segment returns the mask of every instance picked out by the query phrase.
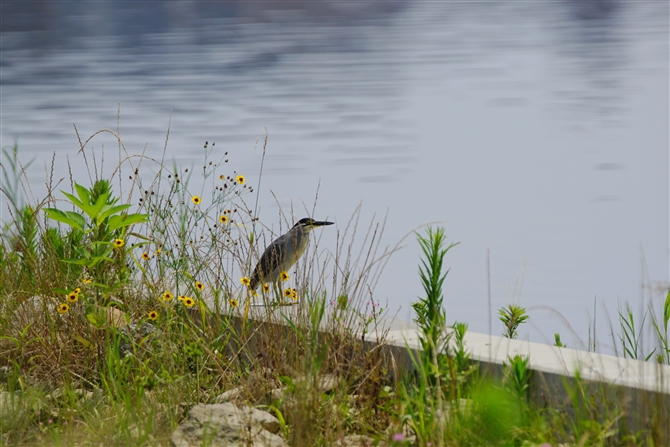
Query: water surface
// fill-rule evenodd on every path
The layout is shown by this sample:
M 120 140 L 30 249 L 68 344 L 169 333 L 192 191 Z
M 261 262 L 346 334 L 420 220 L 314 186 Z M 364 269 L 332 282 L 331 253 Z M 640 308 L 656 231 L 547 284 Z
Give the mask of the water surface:
M 502 330 L 495 317 L 496 309 L 514 300 L 530 309 L 530 323 L 520 331 L 522 337 L 551 342 L 558 331 L 572 348 L 586 342 L 596 300 L 599 340 L 607 353 L 612 343 L 604 307 L 613 322 L 618 301 L 629 301 L 638 312 L 651 301 L 658 307 L 661 295 L 652 288 L 668 282 L 669 227 L 668 216 L 668 5 L 666 1 L 594 1 L 426 2 L 422 1 L 330 2 L 94 2 L 83 6 L 69 2 L 2 2 L 2 147 L 18 142 L 23 157 L 38 159 L 29 172 L 34 186 L 44 182 L 44 165 L 56 152 L 58 172 L 65 177 L 67 156 L 78 173 L 83 167 L 73 122 L 83 137 L 105 127 L 118 128 L 129 151 L 161 157 L 169 124 L 168 158 L 199 166 L 205 139 L 229 154 L 235 169 L 256 185 L 261 151 L 253 146 L 264 127 L 270 136 L 260 196 L 261 220 L 277 222 L 277 210 L 294 208 L 299 219 L 311 206 L 319 189 L 315 218 L 330 218 L 342 229 L 357 205 L 362 204 L 364 218 L 389 214 L 384 239 L 392 245 L 419 225 L 441 220 L 450 239 L 461 242 L 446 257 L 451 270 L 445 284 L 448 319 L 469 322 L 471 331 L 488 332 L 491 307 L 494 333 Z M 410 303 L 422 293 L 418 277 L 419 250 L 412 236 L 387 265 L 375 295 L 410 320 Z M 103 135 L 92 144 L 116 154 L 116 141 Z M 320 247 L 334 245 L 335 231 L 324 230 Z

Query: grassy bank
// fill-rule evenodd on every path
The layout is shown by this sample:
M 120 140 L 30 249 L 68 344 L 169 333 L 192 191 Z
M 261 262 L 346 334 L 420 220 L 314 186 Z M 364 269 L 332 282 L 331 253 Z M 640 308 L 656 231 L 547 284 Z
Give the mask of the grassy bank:
M 48 196 L 37 203 L 26 203 L 26 177 L 15 148 L 4 153 L 2 189 L 10 218 L 3 224 L 0 255 L 0 445 L 165 445 L 194 404 L 216 402 L 223 393 L 235 390 L 234 400 L 263 408 L 280 418 L 283 435 L 291 446 L 331 446 L 350 435 L 365 435 L 377 445 L 410 446 L 665 445 L 663 414 L 648 427 L 631 431 L 623 422 L 625 414 L 615 401 L 603 407 L 602 400 L 593 399 L 579 386 L 573 388 L 564 408 L 540 408 L 528 397 L 532 374 L 528 358 L 511 357 L 502 378 L 492 378 L 471 361 L 463 339 L 468 324 L 448 324 L 442 300 L 447 252 L 454 248 L 441 229 L 432 229 L 417 238 L 424 252 L 419 276 L 426 294 L 414 304 L 423 351 L 412 359 L 415 373 L 401 372 L 388 352 L 362 342 L 362 335 L 377 329 L 384 312 L 374 297 L 374 285 L 393 250 L 379 246 L 384 222 L 361 223 L 358 213 L 338 232 L 336 248 L 327 254 L 316 241 L 277 291 L 271 286 L 254 297 L 243 284 L 261 251 L 276 235 L 255 216 L 263 169 L 251 176 L 233 170 L 229 156 L 205 143 L 202 169 L 184 168 L 141 157 L 125 157 L 109 178 L 104 178 L 94 162 L 94 152 L 82 147 L 89 173 L 57 183 L 48 178 Z M 668 296 L 665 316 L 652 320 L 662 342 L 653 360 L 668 362 L 667 334 L 670 304 Z M 510 338 L 527 317 L 522 307 L 509 306 L 499 315 Z M 632 334 L 622 332 L 624 346 L 633 354 L 637 331 L 632 320 Z M 326 376 L 333 382 L 326 391 L 322 383 Z M 290 217 L 282 220 L 284 230 L 293 223 Z M 265 322 L 261 329 L 245 317 Z M 247 306 L 252 301 L 266 304 L 260 307 Z M 383 329 L 376 340 L 384 342 Z

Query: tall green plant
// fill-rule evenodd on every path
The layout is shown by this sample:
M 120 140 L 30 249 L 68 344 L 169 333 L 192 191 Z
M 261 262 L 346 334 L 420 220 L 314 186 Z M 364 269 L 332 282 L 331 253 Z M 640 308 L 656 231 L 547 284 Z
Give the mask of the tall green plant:
M 437 383 L 436 378 L 442 369 L 439 361 L 446 352 L 448 337 L 446 330 L 446 313 L 443 306 L 443 294 L 442 287 L 449 270 L 443 273 L 444 258 L 447 252 L 459 243 L 452 243 L 447 246 L 445 233 L 443 228 L 432 229 L 428 228 L 426 237 L 416 234 L 422 250 L 424 258 L 419 269 L 420 278 L 426 295 L 411 305 L 416 313 L 415 321 L 419 328 L 418 333 L 422 351 L 420 358 L 421 363 L 427 368 L 430 364 L 429 375 L 429 381 L 433 386 Z
M 509 390 L 519 399 L 527 403 L 529 400 L 529 392 L 532 373 L 532 369 L 530 367 L 530 361 L 529 357 L 525 357 L 518 354 L 514 356 L 508 356 L 508 362 L 503 364 L 503 368 L 505 377 L 505 383 Z
M 518 336 L 517 328 L 529 318 L 525 308 L 515 304 L 511 304 L 507 306 L 499 309 L 499 318 L 506 328 L 502 335 L 511 339 L 516 339 Z
M 34 271 L 37 267 L 37 263 L 38 259 L 37 255 L 38 237 L 38 229 L 36 220 L 35 211 L 31 206 L 25 206 L 18 211 L 18 215 L 15 221 L 16 233 L 11 241 L 12 246 L 15 252 L 20 253 L 21 256 L 22 274 Z M 35 280 L 32 274 L 24 275 L 32 282 Z
M 461 372 L 466 372 L 470 366 L 470 354 L 465 347 L 465 337 L 468 327 L 468 323 L 455 322 L 452 327 L 454 331 L 455 339 L 455 347 L 453 350 L 453 355 L 456 371 Z
M 82 239 L 82 244 L 75 249 L 76 256 L 62 261 L 85 267 L 94 277 L 97 286 L 107 290 L 115 281 L 114 276 L 125 270 L 125 259 L 118 255 L 116 260 L 111 257 L 115 248 L 121 248 L 126 244 L 123 240 L 125 230 L 133 224 L 146 222 L 148 216 L 144 214 L 129 214 L 124 212 L 132 206 L 128 204 L 117 204 L 119 199 L 114 197 L 110 183 L 106 180 L 99 180 L 89 189 L 75 183 L 76 196 L 62 191 L 65 196 L 78 211 L 63 211 L 56 208 L 45 208 L 45 212 L 49 218 L 64 223 L 70 227 L 70 231 Z M 116 278 L 116 282 L 122 282 L 126 279 L 122 276 Z M 112 268 L 115 264 L 117 268 Z
M 49 218 L 65 223 L 73 229 L 92 235 L 92 241 L 109 242 L 116 235 L 116 231 L 136 223 L 145 222 L 147 217 L 143 214 L 123 214 L 122 212 L 130 208 L 130 204 L 117 205 L 119 199 L 113 197 L 110 184 L 107 180 L 97 180 L 90 190 L 76 183 L 75 188 L 78 196 L 61 191 L 69 200 L 75 206 L 88 216 L 88 221 L 80 212 L 62 211 L 56 208 L 44 208 Z

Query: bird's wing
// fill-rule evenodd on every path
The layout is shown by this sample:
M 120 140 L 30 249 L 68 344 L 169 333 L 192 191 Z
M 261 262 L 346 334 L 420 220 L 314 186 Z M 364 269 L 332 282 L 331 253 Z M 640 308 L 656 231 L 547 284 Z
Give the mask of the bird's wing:
M 267 247 L 260 259 L 253 272 L 250 282 L 250 286 L 252 290 L 256 289 L 261 280 L 266 280 L 281 263 L 282 259 L 282 255 L 285 251 L 285 244 L 281 238 L 287 239 L 285 234 Z

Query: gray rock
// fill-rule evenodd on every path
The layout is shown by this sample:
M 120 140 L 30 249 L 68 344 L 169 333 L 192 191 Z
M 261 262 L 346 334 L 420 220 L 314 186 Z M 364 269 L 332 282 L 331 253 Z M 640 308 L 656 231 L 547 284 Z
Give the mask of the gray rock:
M 316 387 L 319 392 L 325 393 L 329 393 L 335 389 L 339 383 L 339 379 L 336 375 L 330 374 L 327 374 L 317 377 L 316 382 Z M 300 376 L 295 379 L 295 383 L 298 385 L 302 384 L 312 379 L 306 376 Z
M 320 392 L 325 393 L 329 393 L 334 390 L 339 383 L 339 379 L 337 376 L 330 374 L 326 374 L 326 375 L 319 377 L 317 381 L 317 388 Z
M 283 400 L 286 396 L 286 388 L 276 388 L 272 390 L 271 390 L 269 394 L 270 401 L 276 401 Z
M 216 403 L 223 403 L 238 400 L 242 394 L 242 387 L 237 387 L 228 390 L 218 396 L 215 400 Z
M 239 407 L 231 403 L 225 403 L 212 405 L 200 404 L 193 407 L 189 413 L 188 419 L 172 434 L 171 440 L 173 447 L 192 447 L 206 445 L 213 447 L 287 447 L 286 441 L 278 435 L 281 426 L 277 418 L 264 411 L 248 407 Z
M 335 445 L 337 447 L 374 447 L 374 441 L 371 437 L 364 435 L 349 435 L 337 441 Z
M 92 391 L 79 388 L 78 388 L 74 390 L 74 393 L 81 399 L 85 400 L 89 400 L 93 398 L 94 396 L 94 392 Z

